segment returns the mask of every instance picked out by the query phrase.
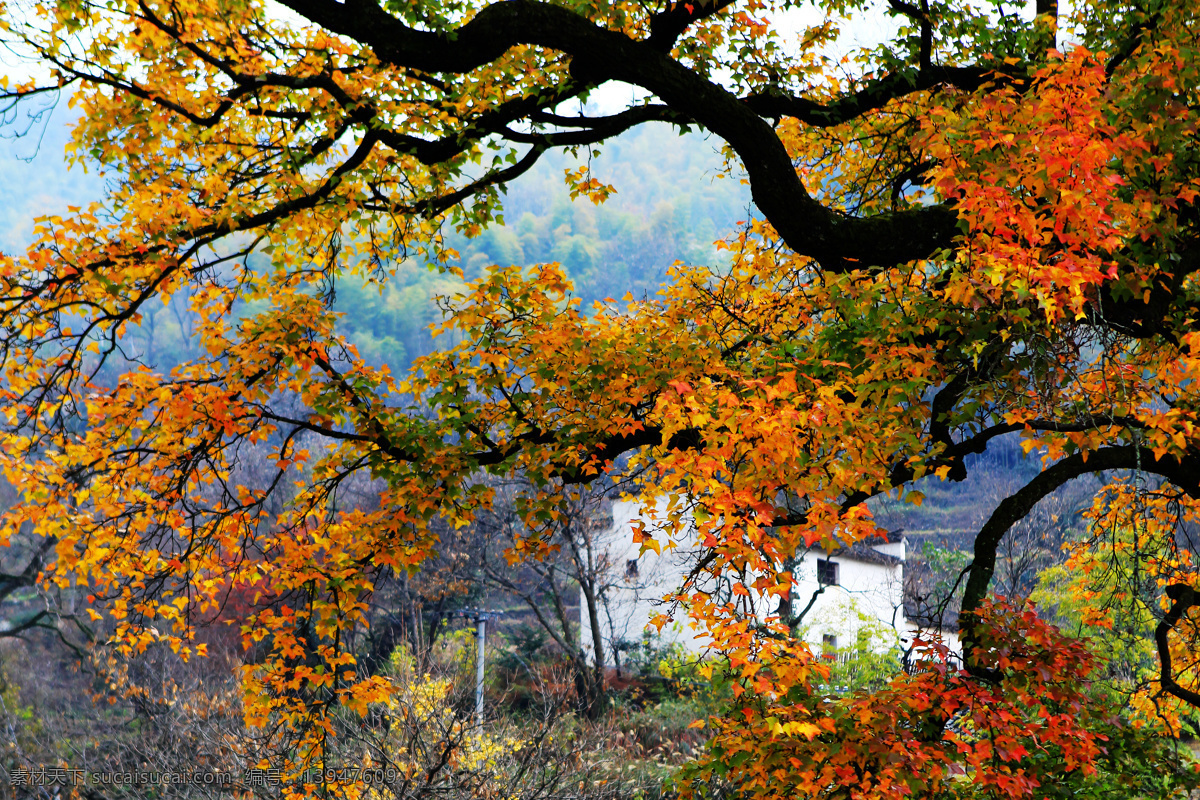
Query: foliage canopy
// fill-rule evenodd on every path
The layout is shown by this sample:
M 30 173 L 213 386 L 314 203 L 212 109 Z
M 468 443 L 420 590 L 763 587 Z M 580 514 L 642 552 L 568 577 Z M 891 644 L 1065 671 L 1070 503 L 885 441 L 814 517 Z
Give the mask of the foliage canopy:
M 981 791 L 1027 797 L 1056 773 L 1091 770 L 1109 720 L 1082 691 L 1094 657 L 1025 610 L 988 600 L 998 542 L 1042 498 L 1076 476 L 1105 473 L 1092 525 L 1152 537 L 1160 697 L 1200 704 L 1193 666 L 1197 576 L 1187 532 L 1200 500 L 1200 286 L 1198 10 L 1183 0 L 1091 0 L 1064 16 L 1051 0 L 1023 10 L 998 4 L 889 1 L 890 39 L 836 60 L 838 30 L 871 12 L 863 1 L 825 2 L 826 18 L 786 38 L 777 24 L 794 6 L 763 0 L 693 2 L 285 0 L 287 21 L 254 0 L 64 0 L 4 7 L 3 40 L 51 76 L 4 89 L 10 103 L 67 86 L 80 116 L 71 147 L 76 158 L 101 165 L 109 184 L 102 204 L 42 221 L 32 248 L 0 260 L 3 470 L 23 498 L 5 515 L 3 541 L 36 536 L 46 582 L 88 586 L 94 616 L 111 619 L 116 639 L 133 651 L 160 640 L 192 655 L 195 626 L 216 616 L 231 596 L 254 598 L 242 634 L 270 653 L 245 670 L 249 720 L 280 731 L 296 764 L 320 757 L 327 716 L 338 703 L 364 713 L 394 692 L 386 677 L 358 668 L 354 644 L 379 573 L 418 568 L 437 543 L 433 519 L 467 524 L 492 498 L 479 473 L 521 474 L 532 482 L 513 558 L 547 554 L 562 494 L 593 479 L 627 479 L 644 496 L 669 496 L 672 522 L 693 511 L 702 558 L 679 597 L 735 669 L 737 709 L 715 723 L 713 752 L 697 774 L 724 773 L 760 797 L 803 791 L 861 798 L 957 791 L 959 766 Z M 581 310 L 557 265 L 497 266 L 450 302 L 445 325 L 460 342 L 398 375 L 364 361 L 341 335 L 333 304 L 341 280 L 385 282 L 402 258 L 446 259 L 445 226 L 475 235 L 498 215 L 503 189 L 551 149 L 589 147 L 652 120 L 712 132 L 747 179 L 759 215 L 727 239 L 728 270 L 679 264 L 659 297 Z M 809 690 L 823 668 L 789 632 L 787 613 L 763 620 L 745 611 L 754 595 L 788 599 L 788 561 L 803 545 L 849 543 L 878 535 L 865 501 L 890 491 L 920 503 L 919 479 L 961 480 L 970 456 L 1010 433 L 1044 454 L 1042 472 L 1002 502 L 978 532 L 961 608 L 968 672 L 954 673 L 936 653 L 883 690 L 836 702 Z M 122 358 L 122 334 L 152 307 L 176 297 L 199 314 L 197 356 L 164 374 Z M 611 115 L 572 113 L 570 104 L 611 80 L 642 87 L 648 96 Z M 383 487 L 377 509 L 346 507 L 345 486 L 361 474 Z M 613 191 L 584 167 L 566 175 L 574 194 L 600 201 Z M 705 575 L 737 576 L 728 595 L 706 591 Z M 639 530 L 645 548 L 673 546 Z

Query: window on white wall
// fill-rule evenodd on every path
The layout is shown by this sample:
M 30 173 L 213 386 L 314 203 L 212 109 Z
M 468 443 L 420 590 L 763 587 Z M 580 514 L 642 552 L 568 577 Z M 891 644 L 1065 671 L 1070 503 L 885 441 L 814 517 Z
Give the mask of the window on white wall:
M 836 635 L 830 634 L 824 634 L 822 637 L 822 658 L 831 661 L 836 660 L 837 656 L 838 640 Z
M 822 585 L 836 586 L 839 585 L 839 565 L 835 562 L 823 559 L 817 559 L 817 575 L 818 583 Z

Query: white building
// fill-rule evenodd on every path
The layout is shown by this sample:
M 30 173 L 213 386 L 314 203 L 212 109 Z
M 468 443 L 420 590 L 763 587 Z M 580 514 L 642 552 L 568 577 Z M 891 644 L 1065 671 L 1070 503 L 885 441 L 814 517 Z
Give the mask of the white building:
M 804 613 L 800 623 L 813 650 L 832 658 L 839 649 L 864 646 L 880 652 L 910 639 L 912 632 L 904 614 L 904 578 L 905 540 L 899 535 L 895 540 L 859 544 L 829 552 L 815 547 L 799 554 L 793 570 L 792 614 Z M 640 642 L 652 616 L 672 610 L 662 599 L 678 589 L 696 561 L 696 552 L 683 548 L 665 549 L 660 556 L 652 551 L 639 554 L 641 547 L 633 542 L 632 531 L 639 519 L 651 533 L 659 526 L 649 515 L 640 512 L 639 503 L 625 501 L 613 504 L 614 523 L 606 543 L 610 560 L 622 574 L 614 575 L 607 583 L 600 614 L 608 664 L 614 663 L 614 649 L 623 643 Z M 679 643 L 693 653 L 702 654 L 710 645 L 705 631 L 695 629 L 685 611 L 676 609 L 673 623 L 662 630 L 663 641 Z M 778 598 L 758 597 L 756 614 L 761 618 L 778 613 Z M 582 614 L 582 642 L 593 641 L 587 615 Z

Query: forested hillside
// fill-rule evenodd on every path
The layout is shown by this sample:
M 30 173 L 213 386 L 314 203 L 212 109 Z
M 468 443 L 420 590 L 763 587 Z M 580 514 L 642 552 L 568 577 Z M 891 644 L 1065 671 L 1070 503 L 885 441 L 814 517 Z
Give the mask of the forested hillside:
M 713 244 L 749 215 L 749 192 L 738 177 L 726 175 L 716 142 L 697 134 L 679 135 L 667 125 L 652 125 L 618 138 L 589 161 L 593 176 L 617 189 L 605 203 L 572 202 L 563 171 L 588 164 L 587 152 L 575 157 L 553 152 L 507 190 L 502 221 L 474 239 L 452 232 L 447 242 L 460 256 L 450 264 L 461 268 L 467 281 L 479 278 L 488 267 L 558 262 L 565 268 L 585 309 L 609 297 L 619 303 L 628 293 L 636 298 L 658 292 L 673 262 L 717 265 L 721 258 Z M 389 361 L 393 368 L 433 349 L 428 327 L 441 316 L 431 298 L 456 292 L 462 284 L 451 274 L 431 270 L 426 264 L 405 263 L 383 289 L 345 281 L 338 288 L 337 309 L 346 313 L 347 329 L 366 358 L 373 362 Z
M 596 156 L 550 153 L 506 192 L 502 220 L 472 239 L 448 229 L 447 243 L 459 254 L 448 265 L 461 268 L 467 281 L 479 278 L 489 267 L 559 262 L 571 279 L 585 310 L 600 300 L 654 295 L 667 278 L 667 270 L 675 262 L 718 266 L 722 258 L 714 244 L 750 214 L 749 193 L 740 176 L 727 174 L 717 141 L 695 133 L 681 135 L 671 126 L 660 124 L 643 127 L 615 140 Z M 400 370 L 413 358 L 434 349 L 429 327 L 442 319 L 434 297 L 452 295 L 464 287 L 454 274 L 411 260 L 395 266 L 396 274 L 380 287 L 346 275 L 336 286 L 336 309 L 346 315 L 344 330 L 368 361 Z M 69 205 L 81 206 L 99 197 L 103 179 L 77 165 L 68 170 L 63 154 L 68 138 L 69 111 L 64 104 L 45 119 L 31 123 L 25 136 L 0 140 L 0 249 L 12 252 L 28 241 L 35 216 L 64 213 Z M 188 357 L 187 340 L 191 322 L 186 304 L 175 298 L 169 307 L 148 312 L 141 330 L 130 330 L 131 352 L 161 370 Z M 563 172 L 590 164 L 593 176 L 617 190 L 603 203 L 572 202 Z

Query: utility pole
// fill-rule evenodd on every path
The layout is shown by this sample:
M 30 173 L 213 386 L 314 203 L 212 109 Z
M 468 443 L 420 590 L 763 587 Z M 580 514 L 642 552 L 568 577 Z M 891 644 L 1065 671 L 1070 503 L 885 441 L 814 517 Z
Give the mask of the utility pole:
M 476 619 L 477 625 L 477 647 L 476 674 L 475 711 L 477 725 L 482 725 L 483 715 L 483 702 L 485 663 L 486 617 L 481 615 Z
M 482 725 L 483 717 L 484 684 L 485 670 L 485 646 L 487 621 L 498 617 L 505 612 L 497 610 L 471 609 L 462 609 L 454 614 L 470 620 L 476 624 L 477 638 L 476 679 L 475 702 L 475 714 L 477 725 Z

